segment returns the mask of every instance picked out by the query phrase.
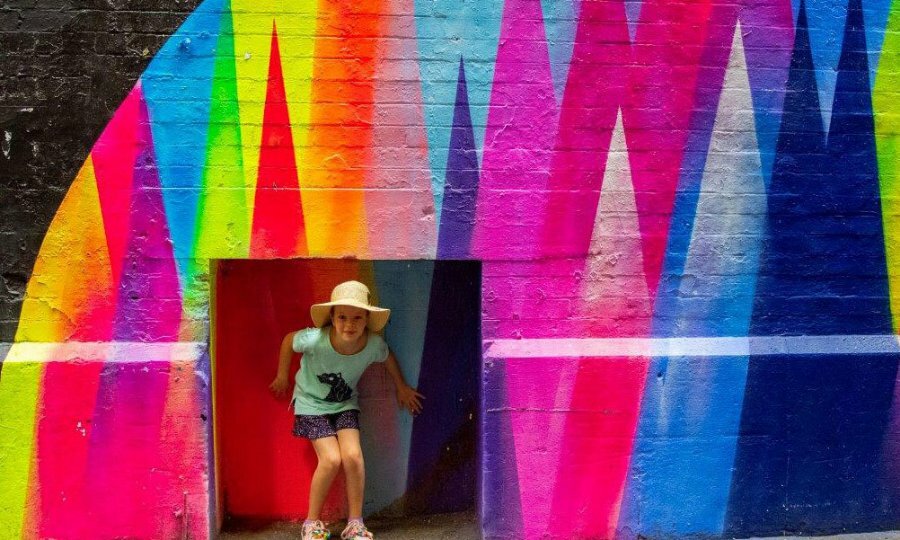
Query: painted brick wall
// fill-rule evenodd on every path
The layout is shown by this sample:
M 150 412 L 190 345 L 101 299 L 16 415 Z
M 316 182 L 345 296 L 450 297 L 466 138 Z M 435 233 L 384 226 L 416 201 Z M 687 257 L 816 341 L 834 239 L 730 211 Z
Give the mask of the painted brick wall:
M 3 283 L 0 319 L 5 320 L 0 406 L 0 532 L 9 537 L 57 536 L 63 526 L 79 537 L 210 535 L 218 518 L 213 395 L 217 395 L 212 262 L 221 259 L 481 260 L 479 510 L 487 538 L 719 537 L 900 529 L 897 404 L 897 202 L 900 5 L 890 0 L 446 0 L 286 1 L 209 0 L 196 5 L 11 6 L 3 14 L 3 123 Z M 399 305 L 453 296 L 455 275 L 424 279 L 417 299 L 405 298 L 374 274 L 373 288 Z M 405 368 L 433 378 L 447 366 L 411 349 Z M 434 473 L 435 468 L 408 460 L 397 467 Z M 454 385 L 476 385 L 462 370 Z
M 0 163 L 0 253 L 0 340 L 11 343 L 15 334 L 25 289 L 45 233 L 65 193 L 104 126 L 159 48 L 172 34 L 200 1 L 67 2 L 56 0 L 19 1 L 8 0 L 0 13 L 0 129 L 3 142 Z

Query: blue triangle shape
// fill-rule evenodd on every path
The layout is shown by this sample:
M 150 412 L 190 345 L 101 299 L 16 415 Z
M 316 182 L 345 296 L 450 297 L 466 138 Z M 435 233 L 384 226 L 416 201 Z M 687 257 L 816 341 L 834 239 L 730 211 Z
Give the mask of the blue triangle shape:
M 208 0 L 195 10 L 182 26 L 162 47 L 141 77 L 142 85 L 151 120 L 164 202 L 169 219 L 174 249 L 181 279 L 187 275 L 192 253 L 199 193 L 205 157 L 215 55 L 222 18 L 230 16 L 230 3 L 226 0 Z
M 542 12 L 544 16 L 544 22 L 551 68 L 557 99 L 561 101 L 566 84 L 574 47 L 580 11 L 580 0 L 542 0 Z
M 819 115 L 818 95 L 808 37 L 805 5 L 801 2 L 796 38 L 768 202 L 768 236 L 761 264 L 751 332 L 757 335 L 784 334 L 877 334 L 891 331 L 878 183 L 864 23 L 860 0 L 852 0 L 845 25 L 830 133 L 826 146 Z
M 861 0 L 851 0 L 845 29 L 828 140 L 828 165 L 824 171 L 821 188 L 823 195 L 829 196 L 824 209 L 833 213 L 818 218 L 818 227 L 830 237 L 828 255 L 829 265 L 821 270 L 840 277 L 830 278 L 828 294 L 845 298 L 845 306 L 837 316 L 842 322 L 845 334 L 891 333 L 891 323 L 875 139 L 865 28 Z
M 830 335 L 886 334 L 891 332 L 874 143 L 863 18 L 859 0 L 851 0 L 844 30 L 827 146 L 817 120 L 817 96 L 808 47 L 805 11 L 802 2 L 783 120 L 768 199 L 768 235 L 758 285 L 751 332 L 757 335 L 799 335 L 801 343 L 814 336 Z M 895 500 L 877 465 L 882 459 L 897 370 L 897 355 L 859 353 L 841 356 L 808 348 L 806 354 L 775 354 L 750 357 L 725 530 L 726 536 L 770 536 L 787 530 L 812 531 L 822 534 L 889 528 L 895 517 Z
M 468 257 L 475 219 L 474 213 L 476 204 L 479 175 L 478 158 L 469 104 L 464 60 L 460 58 L 459 70 L 452 131 L 450 137 L 448 157 L 446 167 L 446 178 L 443 193 L 443 207 L 441 212 L 437 254 L 438 258 L 463 258 Z
M 750 332 L 757 335 L 788 333 L 811 334 L 823 333 L 816 321 L 823 320 L 810 298 L 808 287 L 818 279 L 818 268 L 807 260 L 820 246 L 806 228 L 812 224 L 810 218 L 819 208 L 821 199 L 818 194 L 826 158 L 824 134 L 808 31 L 805 7 L 801 1 L 794 47 L 788 78 L 781 126 L 768 196 L 768 232 L 760 262 L 760 271 Z
M 643 4 L 643 0 L 624 0 L 625 4 L 625 8 L 628 24 L 630 37 L 633 43 L 635 40 L 636 30 L 640 17 L 641 9 Z

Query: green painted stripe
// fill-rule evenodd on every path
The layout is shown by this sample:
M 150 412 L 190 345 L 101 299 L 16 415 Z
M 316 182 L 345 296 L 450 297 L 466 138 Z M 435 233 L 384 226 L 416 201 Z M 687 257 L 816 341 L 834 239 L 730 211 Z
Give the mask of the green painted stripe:
M 207 154 L 202 179 L 203 190 L 198 200 L 198 217 L 196 226 L 192 258 L 189 262 L 184 297 L 185 320 L 205 320 L 209 301 L 209 260 L 220 258 L 247 258 L 249 253 L 250 226 L 247 189 L 244 176 L 235 62 L 233 26 L 230 1 L 222 13 L 221 30 L 218 37 L 212 87 L 212 99 L 207 137 Z M 195 338 L 200 334 L 195 330 L 187 332 Z
M 199 203 L 199 216 L 195 239 L 195 257 L 200 259 L 221 258 L 244 258 L 248 256 L 250 229 L 247 193 L 243 171 L 241 132 L 238 103 L 232 18 L 229 4 L 223 12 L 222 26 L 217 45 L 207 146 L 207 157 L 203 177 L 203 191 Z M 209 264 L 203 261 L 201 271 L 206 274 Z
M 29 479 L 34 447 L 36 410 L 41 379 L 43 371 L 41 362 L 5 362 L 0 383 L 0 495 L 0 538 L 22 538 L 26 514 L 26 505 L 35 501 L 28 501 Z
M 873 106 L 877 149 L 886 252 L 894 330 L 900 330 L 900 0 L 894 0 L 889 19 L 873 92 Z

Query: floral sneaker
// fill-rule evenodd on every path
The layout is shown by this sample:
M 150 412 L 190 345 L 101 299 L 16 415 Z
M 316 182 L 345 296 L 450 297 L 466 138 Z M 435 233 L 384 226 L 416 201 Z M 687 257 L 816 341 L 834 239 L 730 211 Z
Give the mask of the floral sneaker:
M 316 520 L 318 521 L 305 522 L 302 528 L 302 540 L 328 540 L 331 536 L 329 532 L 322 521 Z
M 374 536 L 365 526 L 361 521 L 355 520 L 350 522 L 341 534 L 341 540 L 369 540 L 374 538 Z

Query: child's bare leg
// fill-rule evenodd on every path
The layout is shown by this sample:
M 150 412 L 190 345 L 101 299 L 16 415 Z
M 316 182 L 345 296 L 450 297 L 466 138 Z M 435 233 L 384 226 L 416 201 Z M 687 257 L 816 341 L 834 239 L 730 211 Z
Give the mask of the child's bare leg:
M 313 475 L 310 489 L 309 508 L 307 516 L 307 520 L 319 520 L 322 508 L 330 487 L 341 466 L 341 454 L 338 443 L 338 439 L 334 437 L 324 437 L 311 441 L 318 458 L 318 465 Z
M 337 431 L 341 463 L 344 468 L 348 501 L 349 518 L 362 517 L 363 496 L 365 477 L 364 462 L 360 442 L 360 432 L 356 429 L 342 429 Z

